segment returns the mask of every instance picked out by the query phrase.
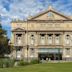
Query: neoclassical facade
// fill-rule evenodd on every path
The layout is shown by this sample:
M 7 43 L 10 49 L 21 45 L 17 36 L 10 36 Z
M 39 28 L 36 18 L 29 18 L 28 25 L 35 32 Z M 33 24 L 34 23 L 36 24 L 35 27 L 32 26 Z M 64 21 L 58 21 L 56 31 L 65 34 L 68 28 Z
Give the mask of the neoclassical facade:
M 51 60 L 72 60 L 72 21 L 71 17 L 66 16 L 56 11 L 50 6 L 51 7 L 47 8 L 49 9 L 36 15 L 32 17 L 30 17 L 25 21 L 21 20 L 23 21 L 19 20 L 13 21 L 11 23 L 12 30 L 11 41 L 14 48 L 14 49 L 11 54 L 11 57 L 18 59 L 22 59 L 26 60 L 27 58 L 27 60 L 34 59 L 38 59 L 42 60 L 42 59 L 46 60 L 46 58 L 50 59 Z

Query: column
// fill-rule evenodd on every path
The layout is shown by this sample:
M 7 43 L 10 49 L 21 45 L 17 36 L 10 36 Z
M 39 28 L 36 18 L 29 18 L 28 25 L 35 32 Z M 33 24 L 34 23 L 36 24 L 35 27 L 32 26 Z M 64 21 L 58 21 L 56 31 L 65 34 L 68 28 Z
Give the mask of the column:
M 48 45 L 48 35 L 46 33 L 45 38 L 45 45 Z
M 37 32 L 36 35 L 36 44 L 35 53 L 35 57 L 38 58 L 38 50 L 37 45 L 39 45 L 39 40 L 40 42 L 39 38 L 39 34 Z
M 22 33 L 22 39 L 21 37 L 22 42 L 21 45 L 24 46 L 25 44 L 24 40 L 25 42 L 24 33 Z
M 64 41 L 64 35 L 62 34 L 60 34 L 60 45 L 62 45 L 63 47 Z
M 15 47 L 17 43 L 16 42 L 16 33 L 14 33 L 14 45 Z
M 64 42 L 64 34 L 63 31 L 60 35 L 60 44 L 62 48 L 62 60 L 64 58 L 65 54 Z
M 55 34 L 53 32 L 52 38 L 52 42 L 53 44 L 51 45 L 55 45 Z
M 41 45 L 40 40 L 40 34 L 38 34 L 38 45 Z

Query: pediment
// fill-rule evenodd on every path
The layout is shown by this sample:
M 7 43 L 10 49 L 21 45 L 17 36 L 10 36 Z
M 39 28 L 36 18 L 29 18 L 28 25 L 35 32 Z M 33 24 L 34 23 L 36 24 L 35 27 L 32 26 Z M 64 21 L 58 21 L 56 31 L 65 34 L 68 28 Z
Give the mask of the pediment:
M 15 28 L 17 29 L 13 29 L 12 31 L 17 31 L 15 32 L 20 31 L 26 31 L 24 29 L 20 28 Z
M 48 9 L 48 10 L 40 13 L 30 18 L 29 20 L 72 20 L 70 18 L 60 13 L 55 11 L 56 10 L 50 9 Z

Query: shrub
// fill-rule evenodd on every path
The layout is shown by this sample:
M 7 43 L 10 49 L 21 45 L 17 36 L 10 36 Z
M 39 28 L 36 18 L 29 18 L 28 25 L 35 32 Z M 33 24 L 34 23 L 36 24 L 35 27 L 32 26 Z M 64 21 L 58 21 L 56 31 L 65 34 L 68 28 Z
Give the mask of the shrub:
M 30 63 L 32 64 L 36 64 L 40 63 L 40 61 L 36 59 L 33 60 L 32 59 Z
M 0 59 L 0 68 L 7 67 L 13 67 L 15 62 L 14 60 L 8 59 Z
M 6 68 L 7 67 L 13 67 L 15 62 L 16 61 L 9 59 L 5 59 L 7 60 L 3 60 L 5 61 L 3 62 Z
M 29 62 L 26 62 L 22 60 L 18 62 L 18 66 L 22 66 L 29 65 Z
M 0 68 L 4 67 L 3 66 L 3 61 L 4 60 L 0 59 Z

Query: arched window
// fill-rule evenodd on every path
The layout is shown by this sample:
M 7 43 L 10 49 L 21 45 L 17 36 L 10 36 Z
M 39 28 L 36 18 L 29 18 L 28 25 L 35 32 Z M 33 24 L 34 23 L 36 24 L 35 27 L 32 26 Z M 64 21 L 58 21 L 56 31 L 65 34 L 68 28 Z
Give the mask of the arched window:
M 65 40 L 66 44 L 70 44 L 70 35 L 66 35 L 65 38 Z
M 48 15 L 48 19 L 51 19 L 55 17 L 53 15 L 52 12 L 49 12 Z
M 66 55 L 67 57 L 70 56 L 70 48 L 66 48 Z
M 35 39 L 34 35 L 31 35 L 31 45 L 34 45 L 35 41 Z
M 55 36 L 55 44 L 59 44 L 60 42 L 60 36 L 61 35 L 57 34 Z
M 33 49 L 32 47 L 30 50 L 30 57 L 34 57 L 35 51 L 34 47 Z
M 40 34 L 40 42 L 43 46 L 45 43 L 45 35 L 44 34 Z
M 48 44 L 52 44 L 52 34 L 48 34 Z
M 53 15 L 50 11 L 48 14 L 49 17 L 52 17 Z
M 20 47 L 18 48 L 16 48 L 16 54 L 17 58 L 16 56 L 17 59 L 21 59 L 21 55 L 22 57 L 21 52 L 22 48 Z
M 22 39 L 22 34 L 16 34 L 16 41 L 17 45 L 21 45 L 22 44 L 22 40 L 21 37 Z

